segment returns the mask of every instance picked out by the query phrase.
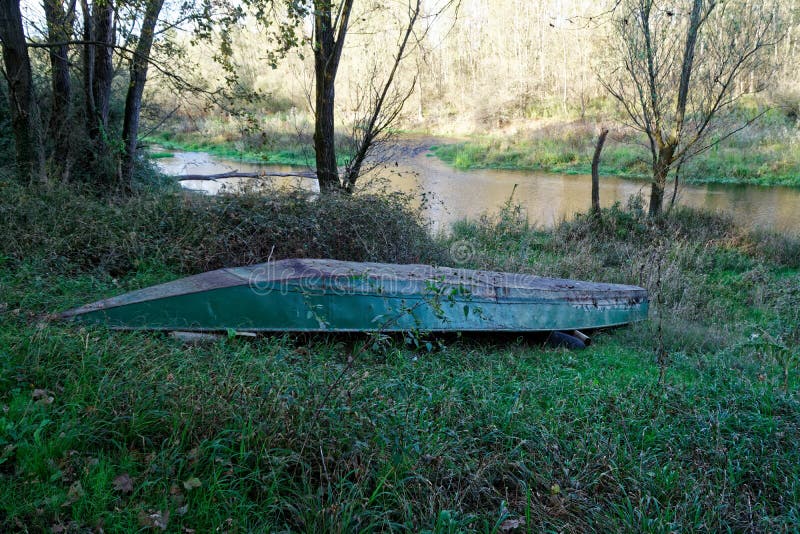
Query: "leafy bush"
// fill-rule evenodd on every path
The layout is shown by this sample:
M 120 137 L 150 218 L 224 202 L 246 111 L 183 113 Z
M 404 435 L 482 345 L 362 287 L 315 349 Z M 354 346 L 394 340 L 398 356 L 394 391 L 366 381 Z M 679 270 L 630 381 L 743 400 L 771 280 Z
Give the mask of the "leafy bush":
M 24 187 L 9 181 L 0 181 L 0 230 L 6 237 L 0 245 L 0 254 L 17 261 L 33 258 L 55 268 L 71 271 L 103 270 L 117 276 L 130 271 L 142 262 L 156 260 L 181 273 L 194 273 L 227 266 L 242 265 L 289 257 L 321 257 L 359 261 L 412 262 L 436 262 L 444 256 L 430 236 L 420 210 L 412 205 L 413 198 L 405 194 L 381 192 L 351 196 L 334 195 L 317 198 L 310 192 L 292 189 L 274 189 L 265 194 L 225 195 L 210 197 L 187 193 L 177 189 L 154 188 L 140 191 L 130 196 L 102 197 L 86 186 Z

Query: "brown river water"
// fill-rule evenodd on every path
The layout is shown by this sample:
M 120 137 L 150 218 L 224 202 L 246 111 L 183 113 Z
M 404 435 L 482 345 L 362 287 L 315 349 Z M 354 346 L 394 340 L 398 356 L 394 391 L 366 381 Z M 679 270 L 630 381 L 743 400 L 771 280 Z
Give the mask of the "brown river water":
M 589 175 L 567 175 L 528 171 L 482 170 L 458 170 L 450 167 L 428 152 L 425 145 L 418 144 L 398 151 L 388 164 L 376 169 L 370 175 L 385 179 L 390 187 L 408 191 L 426 192 L 430 201 L 426 209 L 435 229 L 447 230 L 454 221 L 498 210 L 514 191 L 514 200 L 525 208 L 531 221 L 547 227 L 589 209 L 591 185 Z M 677 203 L 734 214 L 738 220 L 751 227 L 760 227 L 796 235 L 800 234 L 800 188 L 774 187 L 711 184 L 707 185 L 683 185 L 679 190 Z M 297 168 L 246 163 L 237 160 L 220 158 L 201 152 L 173 152 L 174 157 L 157 159 L 163 173 L 178 176 L 189 174 L 217 174 L 231 171 L 252 172 L 264 171 L 290 173 L 299 172 Z M 650 188 L 646 182 L 601 176 L 600 200 L 602 205 L 609 206 L 618 201 L 624 205 L 630 196 L 640 193 L 646 198 Z M 223 179 L 214 181 L 182 180 L 184 188 L 216 194 L 223 190 L 234 191 L 245 184 L 253 184 L 252 179 Z M 269 182 L 285 185 L 295 185 L 312 190 L 317 188 L 316 180 L 305 178 L 272 178 Z

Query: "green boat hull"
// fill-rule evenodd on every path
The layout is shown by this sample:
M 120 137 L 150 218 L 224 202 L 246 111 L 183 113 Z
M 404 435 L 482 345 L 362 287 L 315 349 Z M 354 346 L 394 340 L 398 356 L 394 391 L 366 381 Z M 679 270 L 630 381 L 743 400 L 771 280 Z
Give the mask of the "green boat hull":
M 364 264 L 326 260 L 286 260 L 280 262 L 236 269 L 224 269 L 131 293 L 65 312 L 63 318 L 122 329 L 201 331 L 231 330 L 256 332 L 381 331 L 542 331 L 588 329 L 627 324 L 647 318 L 648 304 L 646 291 L 638 287 L 584 282 L 469 270 L 381 264 Z

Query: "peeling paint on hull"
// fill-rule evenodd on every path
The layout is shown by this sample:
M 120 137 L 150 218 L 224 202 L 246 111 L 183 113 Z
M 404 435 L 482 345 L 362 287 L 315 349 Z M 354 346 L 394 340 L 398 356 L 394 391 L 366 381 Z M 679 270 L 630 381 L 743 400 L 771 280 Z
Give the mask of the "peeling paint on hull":
M 640 287 L 548 278 L 530 275 L 415 265 L 343 262 L 332 260 L 283 260 L 265 264 L 213 271 L 118 296 L 64 312 L 62 318 L 88 323 L 102 324 L 119 329 L 214 331 L 230 329 L 246 331 L 405 331 L 413 329 L 436 331 L 538 331 L 586 329 L 620 325 L 646 319 L 648 310 L 647 292 Z

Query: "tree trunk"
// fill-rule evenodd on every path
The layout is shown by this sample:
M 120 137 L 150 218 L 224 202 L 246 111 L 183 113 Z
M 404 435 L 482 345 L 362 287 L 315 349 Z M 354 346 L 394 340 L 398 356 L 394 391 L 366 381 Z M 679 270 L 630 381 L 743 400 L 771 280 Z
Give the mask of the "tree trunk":
M 648 213 L 651 218 L 660 215 L 662 211 L 664 192 L 668 175 L 672 164 L 676 147 L 673 145 L 666 145 L 659 149 L 658 156 L 653 168 L 653 180 L 651 190 L 649 209 Z
M 679 185 L 680 173 L 682 165 L 682 160 L 679 160 L 675 171 L 673 193 L 670 201 L 669 212 L 673 208 L 677 197 Z
M 68 123 L 71 111 L 71 86 L 68 59 L 69 48 L 66 43 L 71 37 L 72 29 L 71 14 L 66 13 L 61 0 L 44 0 L 43 5 L 46 17 L 48 33 L 48 42 L 57 44 L 49 48 L 49 54 L 51 66 L 52 106 L 50 121 L 50 131 L 54 141 L 54 154 L 53 161 L 58 162 L 63 178 L 68 179 L 71 160 L 71 154 L 68 130 Z
M 653 217 L 657 216 L 661 213 L 664 193 L 664 179 L 660 176 L 658 172 L 654 172 L 654 179 L 651 186 L 651 190 L 648 216 Z
M 314 0 L 314 25 L 313 44 L 315 64 L 315 122 L 314 143 L 318 179 L 321 192 L 326 193 L 341 189 L 337 163 L 334 138 L 335 130 L 334 110 L 335 96 L 335 80 L 348 26 L 353 0 L 344 0 L 336 17 L 339 29 L 333 27 L 332 8 L 331 0 Z
M 87 44 L 83 46 L 82 54 L 83 66 L 83 83 L 85 106 L 87 131 L 91 133 L 94 120 L 96 115 L 93 88 L 95 56 L 95 45 Z M 85 42 L 90 43 L 94 41 L 94 33 L 92 27 L 92 21 L 91 12 L 88 4 L 88 0 L 81 0 L 81 9 L 83 17 L 83 38 Z
M 609 131 L 607 128 L 603 128 L 600 133 L 595 149 L 591 165 L 592 188 L 591 193 L 591 212 L 596 215 L 600 213 L 599 188 L 599 169 L 600 157 L 606 137 Z
M 657 158 L 653 165 L 654 172 L 649 209 L 649 215 L 652 217 L 662 214 L 664 192 L 668 175 L 671 167 L 675 160 L 675 153 L 680 139 L 683 134 L 683 130 L 691 78 L 693 67 L 698 33 L 703 21 L 702 12 L 703 0 L 693 0 L 683 57 L 676 104 L 675 123 L 673 135 L 664 140 L 660 134 L 658 138 L 659 147 Z M 656 122 L 656 128 L 660 131 L 661 125 Z M 651 87 L 656 87 L 651 81 Z
M 126 183 L 130 183 L 136 155 L 138 131 L 143 92 L 146 82 L 150 55 L 154 36 L 154 32 L 164 0 L 150 0 L 147 4 L 141 32 L 130 66 L 130 78 L 125 106 L 122 135 L 125 149 L 123 168 L 123 179 Z
M 38 122 L 38 110 L 34 94 L 31 68 L 20 11 L 19 0 L 3 0 L 0 4 L 0 38 L 2 42 L 4 62 L 9 91 L 9 101 L 12 127 L 15 139 L 17 174 L 21 181 L 44 177 L 43 153 L 40 136 L 40 126 Z
M 321 192 L 330 192 L 340 188 L 334 138 L 335 132 L 334 110 L 336 69 L 332 69 L 335 44 L 335 36 L 332 24 L 331 7 L 330 3 L 324 0 L 315 0 L 314 54 L 315 62 L 315 121 L 314 144 L 316 159 L 316 169 Z
M 91 82 L 92 88 L 94 115 L 90 116 L 89 135 L 94 142 L 99 155 L 105 154 L 107 150 L 108 128 L 108 120 L 111 96 L 111 86 L 113 78 L 113 46 L 115 42 L 114 9 L 110 0 L 96 0 L 92 6 L 91 21 L 92 31 L 94 39 L 98 44 L 89 46 L 94 49 L 92 54 L 94 58 L 93 75 Z
M 316 166 L 320 189 L 323 193 L 340 189 L 334 139 L 335 132 L 334 125 L 334 85 L 324 72 L 317 74 L 316 92 L 314 145 L 316 158 Z

